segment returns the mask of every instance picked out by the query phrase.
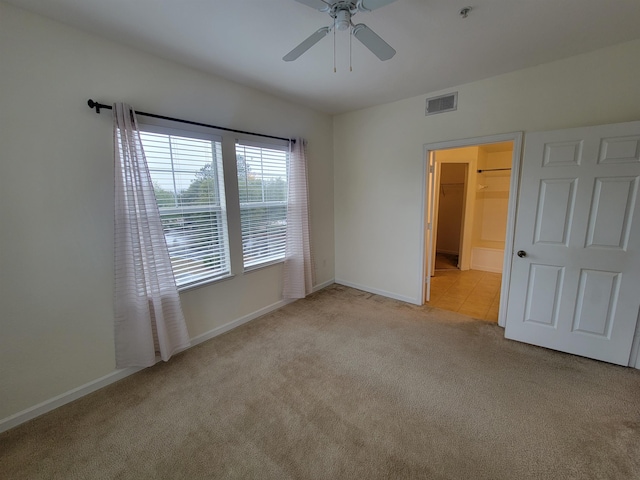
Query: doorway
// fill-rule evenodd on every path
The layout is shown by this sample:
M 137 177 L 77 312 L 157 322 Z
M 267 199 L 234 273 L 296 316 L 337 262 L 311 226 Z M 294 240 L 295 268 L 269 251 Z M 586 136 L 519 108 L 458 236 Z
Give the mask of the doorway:
M 512 184 L 518 175 L 521 134 L 510 134 L 424 146 L 427 164 L 425 179 L 425 228 L 424 303 L 503 324 L 502 315 L 510 264 L 504 260 L 511 257 L 512 211 L 516 188 Z
M 468 170 L 469 165 L 464 163 L 442 163 L 440 167 L 439 184 L 437 204 L 437 210 L 434 233 L 435 243 L 435 256 L 433 277 L 436 271 L 460 269 L 460 256 L 463 234 L 464 208 L 465 204 Z

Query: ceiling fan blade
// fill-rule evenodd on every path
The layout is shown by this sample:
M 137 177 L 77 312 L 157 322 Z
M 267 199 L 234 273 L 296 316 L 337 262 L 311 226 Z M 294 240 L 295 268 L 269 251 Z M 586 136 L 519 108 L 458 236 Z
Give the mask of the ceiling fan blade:
M 360 0 L 359 7 L 360 8 L 365 11 L 371 11 L 391 3 L 395 2 L 397 0 Z M 301 0 L 296 0 L 299 1 Z
M 295 60 L 308 50 L 323 38 L 331 31 L 331 27 L 322 27 L 306 39 L 291 51 L 283 57 L 283 61 L 291 61 Z
M 353 35 L 375 55 L 381 60 L 384 61 L 391 58 L 395 55 L 396 51 L 372 30 L 364 24 L 359 24 L 353 27 Z
M 298 2 L 308 6 L 315 9 L 322 11 L 328 11 L 333 1 L 327 0 L 328 1 L 320 0 L 295 0 Z

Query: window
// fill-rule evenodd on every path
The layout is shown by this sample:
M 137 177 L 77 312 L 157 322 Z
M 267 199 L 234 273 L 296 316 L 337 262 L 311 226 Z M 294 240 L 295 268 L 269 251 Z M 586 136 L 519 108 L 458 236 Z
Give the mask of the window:
M 222 159 L 221 139 L 215 136 L 146 127 L 141 137 L 155 191 L 175 279 L 178 287 L 192 286 L 230 275 L 230 266 Z
M 285 255 L 288 165 L 287 148 L 274 145 L 267 146 L 238 142 L 236 148 L 243 254 L 245 270 L 283 260 Z

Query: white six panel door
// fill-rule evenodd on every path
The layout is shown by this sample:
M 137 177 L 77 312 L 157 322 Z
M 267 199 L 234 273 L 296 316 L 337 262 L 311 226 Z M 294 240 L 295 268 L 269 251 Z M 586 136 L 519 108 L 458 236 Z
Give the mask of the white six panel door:
M 506 337 L 512 339 L 622 365 L 628 365 L 640 306 L 640 197 L 638 193 L 640 178 L 640 122 L 526 134 L 515 233 L 514 253 L 507 311 Z

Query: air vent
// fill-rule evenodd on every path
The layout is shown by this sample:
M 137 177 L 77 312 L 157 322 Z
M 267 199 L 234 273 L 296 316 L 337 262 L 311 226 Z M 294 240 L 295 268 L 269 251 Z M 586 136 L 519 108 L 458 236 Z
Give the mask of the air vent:
M 426 115 L 429 115 L 457 110 L 457 100 L 458 92 L 452 93 L 436 97 L 428 98 L 426 101 Z

